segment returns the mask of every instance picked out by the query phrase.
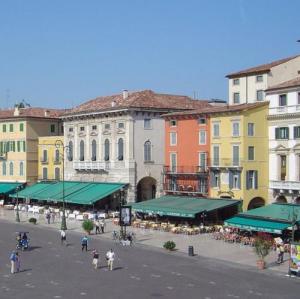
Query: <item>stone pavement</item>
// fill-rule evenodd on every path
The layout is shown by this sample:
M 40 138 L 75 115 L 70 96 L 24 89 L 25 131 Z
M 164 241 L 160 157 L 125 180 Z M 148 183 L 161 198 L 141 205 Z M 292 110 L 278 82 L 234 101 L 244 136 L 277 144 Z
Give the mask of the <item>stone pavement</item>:
M 222 241 L 213 239 L 211 234 L 191 235 L 193 236 L 157 231 L 149 229 L 127 228 L 128 231 L 133 231 L 136 235 L 136 241 L 137 245 L 143 245 L 150 246 L 161 249 L 164 243 L 169 240 L 175 241 L 177 250 L 180 254 L 188 254 L 188 246 L 194 246 L 194 252 L 197 256 L 199 258 L 205 257 L 233 263 L 246 267 L 256 267 L 256 261 L 257 259 L 252 247 L 236 244 L 226 243 Z M 271 254 L 266 258 L 268 270 L 283 274 L 288 272 L 288 255 L 285 253 L 285 262 L 279 266 L 276 262 L 276 252 L 271 252 Z M 112 239 L 112 233 L 114 230 L 119 231 L 119 226 L 113 224 L 111 219 L 107 219 L 106 222 L 105 234 L 93 235 L 90 237 Z M 38 219 L 38 225 L 51 229 L 60 230 L 60 219 L 56 219 L 54 224 L 47 224 L 44 215 L 35 214 L 34 217 Z M 81 227 L 82 222 L 74 220 L 67 220 L 67 226 L 69 231 L 79 232 L 84 233 Z M 0 218 L 11 221 L 15 221 L 15 215 L 14 211 L 6 210 L 0 207 Z M 25 212 L 20 212 L 20 217 L 22 222 L 28 222 L 28 218 L 33 216 L 30 212 L 27 216 Z

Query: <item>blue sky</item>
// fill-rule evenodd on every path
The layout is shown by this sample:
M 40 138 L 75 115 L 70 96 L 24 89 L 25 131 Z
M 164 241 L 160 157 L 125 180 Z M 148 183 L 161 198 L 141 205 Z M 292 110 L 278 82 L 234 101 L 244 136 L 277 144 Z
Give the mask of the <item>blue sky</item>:
M 159 92 L 192 95 L 196 93 L 199 98 L 216 98 L 227 99 L 227 82 L 225 75 L 230 72 L 300 53 L 300 44 L 295 41 L 300 38 L 299 23 L 300 0 L 281 1 L 277 0 L 149 0 L 85 0 L 0 0 L 0 107 L 4 108 L 24 99 L 33 106 L 54 107 L 71 107 L 97 96 L 118 93 L 125 89 L 133 90 L 152 89 Z

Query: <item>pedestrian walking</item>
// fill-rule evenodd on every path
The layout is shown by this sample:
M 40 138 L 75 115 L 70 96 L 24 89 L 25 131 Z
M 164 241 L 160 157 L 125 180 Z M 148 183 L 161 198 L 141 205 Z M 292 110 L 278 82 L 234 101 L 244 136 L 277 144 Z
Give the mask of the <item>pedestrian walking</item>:
M 88 242 L 88 238 L 89 237 L 85 236 L 81 239 L 82 251 L 85 249 L 87 252 Z
M 67 245 L 66 240 L 66 232 L 63 230 L 62 229 L 60 233 L 61 239 L 61 245 L 65 244 L 66 245 Z
M 100 224 L 101 232 L 103 235 L 105 227 L 106 223 L 105 225 L 105 220 L 106 219 L 102 218 Z
M 53 211 L 51 211 L 51 219 L 53 225 L 55 221 L 55 212 Z
M 50 224 L 50 216 L 51 218 L 50 213 L 48 210 L 46 213 L 46 219 L 48 224 Z
M 113 263 L 115 258 L 115 254 L 111 248 L 110 251 L 109 250 L 106 254 L 106 258 L 107 262 L 108 270 L 112 271 L 113 269 Z
M 14 274 L 15 273 L 16 263 L 17 258 L 15 250 L 14 252 L 13 250 L 10 256 L 11 266 L 11 274 Z
M 92 264 L 96 270 L 98 268 L 99 256 L 99 254 L 97 250 L 95 248 L 92 252 L 93 257 Z
M 284 259 L 284 253 L 285 251 L 283 243 L 281 243 L 280 246 L 279 250 L 280 248 L 280 263 L 283 263 Z
M 16 261 L 15 262 L 16 272 L 20 272 L 20 268 L 21 264 L 20 256 L 18 252 L 16 252 Z
M 100 234 L 100 224 L 99 220 L 96 220 L 95 223 L 95 234 L 99 234 L 98 233 Z

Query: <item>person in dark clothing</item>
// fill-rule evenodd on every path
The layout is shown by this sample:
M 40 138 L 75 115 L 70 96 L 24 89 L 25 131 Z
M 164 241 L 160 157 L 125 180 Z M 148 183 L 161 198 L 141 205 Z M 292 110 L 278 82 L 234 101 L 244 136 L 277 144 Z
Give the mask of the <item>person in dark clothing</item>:
M 81 239 L 82 251 L 85 249 L 87 251 L 88 242 L 88 238 L 89 237 L 85 236 Z

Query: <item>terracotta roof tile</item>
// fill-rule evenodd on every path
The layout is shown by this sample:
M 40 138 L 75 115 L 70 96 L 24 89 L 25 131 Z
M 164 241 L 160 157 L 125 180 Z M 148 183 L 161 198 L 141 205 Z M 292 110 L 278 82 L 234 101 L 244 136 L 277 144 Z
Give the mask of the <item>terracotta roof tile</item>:
M 145 91 L 131 92 L 128 93 L 128 97 L 124 100 L 122 93 L 114 95 L 108 96 L 97 97 L 97 98 L 86 102 L 65 113 L 65 115 L 70 115 L 86 113 L 93 112 L 99 112 L 103 110 L 110 110 L 135 108 L 174 109 L 192 109 L 210 106 L 206 100 L 194 100 L 186 96 L 165 94 L 156 93 L 150 90 L 143 90 Z
M 270 71 L 271 68 L 289 61 L 300 56 L 300 55 L 295 55 L 297 56 L 293 56 L 279 60 L 274 61 L 270 63 L 264 64 L 254 67 L 243 70 L 226 75 L 227 78 L 241 77 L 242 76 L 259 73 L 262 73 Z
M 292 87 L 296 87 L 300 86 L 300 77 L 297 77 L 297 78 L 287 81 L 281 83 L 276 85 L 271 86 L 265 91 L 272 91 L 274 90 L 287 88 Z
M 66 112 L 68 110 L 63 109 L 59 110 L 60 109 L 53 109 L 34 107 L 27 107 L 25 108 L 19 108 L 19 116 L 15 116 L 14 113 L 15 109 L 12 109 L 0 110 L 0 119 L 15 118 L 29 117 L 36 118 L 59 118 L 62 114 Z

